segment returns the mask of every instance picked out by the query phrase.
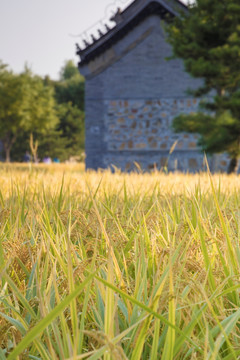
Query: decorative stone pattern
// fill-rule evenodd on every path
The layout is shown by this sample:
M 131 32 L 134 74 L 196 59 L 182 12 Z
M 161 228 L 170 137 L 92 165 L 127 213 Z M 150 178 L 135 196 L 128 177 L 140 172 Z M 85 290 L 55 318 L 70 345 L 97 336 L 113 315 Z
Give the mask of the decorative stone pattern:
M 108 151 L 121 151 L 125 150 L 136 151 L 169 151 L 175 143 L 175 150 L 197 150 L 197 135 L 179 134 L 174 133 L 171 128 L 173 118 L 182 113 L 196 112 L 199 100 L 193 99 L 161 99 L 159 100 L 124 100 L 105 101 L 106 110 L 105 121 L 105 134 L 104 139 L 107 144 Z
M 127 171 L 135 169 L 137 162 L 143 170 L 166 169 L 169 171 L 184 171 L 195 172 L 203 169 L 203 155 L 199 150 L 197 144 L 198 136 L 193 134 L 178 134 L 174 133 L 171 127 L 174 117 L 181 113 L 188 113 L 195 112 L 198 106 L 199 100 L 191 98 L 172 99 L 166 98 L 155 100 L 117 100 L 105 101 L 105 117 L 104 122 L 105 128 L 104 141 L 107 145 L 108 154 L 104 158 L 104 163 L 108 166 L 112 164 Z

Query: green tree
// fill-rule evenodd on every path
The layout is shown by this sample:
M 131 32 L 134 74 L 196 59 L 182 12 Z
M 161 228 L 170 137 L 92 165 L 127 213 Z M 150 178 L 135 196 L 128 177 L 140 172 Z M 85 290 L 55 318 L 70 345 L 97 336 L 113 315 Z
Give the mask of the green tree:
M 67 61 L 61 70 L 60 76 L 60 80 L 56 81 L 52 80 L 48 77 L 42 78 L 33 75 L 30 70 L 26 68 L 22 74 L 18 75 L 8 70 L 7 66 L 0 64 L 0 138 L 4 146 L 7 161 L 10 161 L 10 151 L 11 157 L 14 161 L 22 161 L 25 152 L 31 147 L 35 159 L 38 155 L 41 159 L 46 156 L 57 157 L 62 161 L 67 159 L 71 156 L 79 156 L 84 148 L 84 113 L 83 109 L 84 95 L 84 80 L 77 68 L 72 61 Z M 30 145 L 30 136 L 32 140 Z
M 56 103 L 54 97 L 54 90 L 52 86 L 48 86 L 44 84 L 43 80 L 38 76 L 33 76 L 28 69 L 21 75 L 24 80 L 25 105 L 24 128 L 28 131 L 46 134 L 50 130 L 56 127 L 58 123 L 58 119 L 56 111 Z
M 7 69 L 7 67 L 1 64 L 0 69 L 0 139 L 2 141 L 7 163 L 10 161 L 10 155 L 12 147 L 18 138 L 26 131 L 33 132 L 37 131 L 42 133 L 46 132 L 57 124 L 58 118 L 57 120 L 55 109 L 55 101 L 53 95 L 53 89 L 44 85 L 42 79 L 32 75 L 30 71 L 27 69 L 21 74 L 15 74 Z
M 70 103 L 63 103 L 58 106 L 58 113 L 59 119 L 58 130 L 62 132 L 63 136 L 67 139 L 67 146 L 66 151 L 71 155 L 77 154 L 79 151 L 79 149 L 84 149 L 84 112 L 77 107 L 73 105 L 69 102 Z
M 10 152 L 13 145 L 16 140 L 19 133 L 22 129 L 24 124 L 24 118 L 26 101 L 24 94 L 24 84 L 22 76 L 16 75 L 7 69 L 7 66 L 0 63 L 0 138 L 2 142 L 6 157 L 6 161 L 10 161 Z
M 68 103 L 70 102 L 73 106 L 77 106 L 80 110 L 84 110 L 84 89 L 85 85 L 84 78 L 80 74 L 78 69 L 75 65 L 72 60 L 68 60 L 64 65 L 60 71 L 60 80 L 55 82 L 54 81 L 55 93 L 55 97 L 58 103 L 62 104 L 63 103 Z
M 240 3 L 235 0 L 197 0 L 190 6 L 188 11 L 173 19 L 167 27 L 168 38 L 173 48 L 174 56 L 183 59 L 186 70 L 194 77 L 203 79 L 202 87 L 191 93 L 196 96 L 207 95 L 208 99 L 203 100 L 198 113 L 187 115 L 183 114 L 174 119 L 173 126 L 176 131 L 197 132 L 200 136 L 199 143 L 207 153 L 217 153 L 226 152 L 230 155 L 229 173 L 236 170 L 240 153 L 240 40 Z
M 69 80 L 67 79 L 79 78 L 83 83 L 84 79 L 80 74 L 78 69 L 74 63 L 74 61 L 72 60 L 66 60 L 64 64 L 60 71 L 60 81 Z
M 66 140 L 65 156 L 75 156 L 80 154 L 84 148 L 84 85 L 85 87 L 84 78 L 80 74 L 78 69 L 71 59 L 65 63 L 60 72 L 60 80 L 52 83 L 55 89 L 55 97 L 58 105 L 57 108 L 59 119 L 59 124 L 57 128 L 61 133 L 61 137 Z
M 60 131 L 56 128 L 49 130 L 46 134 L 39 134 L 37 138 L 38 138 L 39 145 L 38 150 L 38 156 L 42 159 L 47 156 L 51 157 L 53 159 L 58 157 L 60 161 L 64 161 L 69 158 L 69 154 L 67 151 L 68 140 L 67 138 L 63 136 L 62 132 Z

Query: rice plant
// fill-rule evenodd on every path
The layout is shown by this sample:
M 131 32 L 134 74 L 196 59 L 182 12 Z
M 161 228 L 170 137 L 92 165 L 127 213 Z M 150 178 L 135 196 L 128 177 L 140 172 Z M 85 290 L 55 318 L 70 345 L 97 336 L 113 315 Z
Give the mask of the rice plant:
M 77 165 L 37 166 L 16 165 L 1 165 L 0 194 L 0 360 L 32 359 L 55 360 L 102 359 L 106 360 L 175 359 L 222 359 L 227 360 L 238 359 L 240 355 L 240 253 L 239 241 L 240 227 L 240 182 L 237 176 L 201 174 L 196 175 L 164 174 L 160 172 L 124 174 L 117 170 L 114 175 L 109 171 L 84 173 L 82 167 Z

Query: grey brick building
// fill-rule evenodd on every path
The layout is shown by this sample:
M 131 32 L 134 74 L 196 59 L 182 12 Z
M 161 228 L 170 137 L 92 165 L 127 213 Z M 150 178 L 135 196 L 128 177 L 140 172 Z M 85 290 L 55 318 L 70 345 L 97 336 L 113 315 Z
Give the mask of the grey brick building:
M 170 45 L 167 43 L 163 25 L 167 16 L 178 16 L 179 10 L 187 11 L 187 7 L 178 0 L 135 0 L 132 4 L 122 11 L 118 9 L 116 15 L 111 19 L 114 24 L 112 28 L 106 26 L 105 32 L 99 30 L 98 38 L 92 36 L 91 42 L 85 40 L 85 45 L 83 49 L 78 46 L 78 53 L 80 57 L 79 70 L 86 78 L 85 102 L 86 122 L 86 168 L 96 169 L 109 167 L 114 165 L 124 170 L 134 169 L 136 161 L 145 170 L 167 166 L 170 171 L 175 170 L 195 172 L 202 168 L 203 160 L 203 155 L 197 146 L 197 135 L 187 134 L 175 134 L 171 129 L 171 121 L 177 114 L 195 111 L 198 105 L 198 100 L 187 95 L 186 90 L 199 87 L 200 82 L 192 78 L 185 71 L 181 60 L 165 60 L 172 54 Z M 222 158 L 218 163 L 218 168 L 225 169 L 226 161 Z

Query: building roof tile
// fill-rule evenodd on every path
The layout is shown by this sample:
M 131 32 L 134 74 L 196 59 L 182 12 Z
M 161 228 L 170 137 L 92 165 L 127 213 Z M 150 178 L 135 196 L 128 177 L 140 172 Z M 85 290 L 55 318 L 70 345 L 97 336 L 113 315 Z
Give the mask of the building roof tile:
M 164 19 L 176 16 L 179 10 L 186 11 L 188 7 L 179 0 L 134 0 L 127 8 L 122 11 L 119 7 L 114 15 L 109 20 L 115 22 L 115 26 L 111 28 L 105 23 L 105 33 L 99 29 L 98 32 L 98 38 L 91 34 L 91 42 L 84 40 L 84 47 L 82 50 L 77 43 L 77 53 L 80 57 L 79 67 L 83 66 L 110 47 L 117 41 L 118 41 L 123 37 L 137 25 L 147 17 L 154 14 L 159 16 Z

